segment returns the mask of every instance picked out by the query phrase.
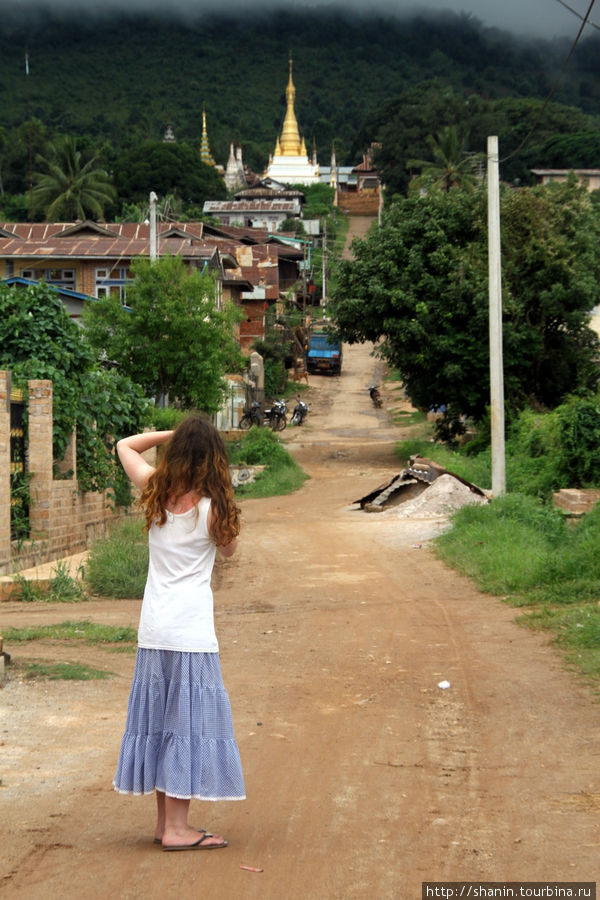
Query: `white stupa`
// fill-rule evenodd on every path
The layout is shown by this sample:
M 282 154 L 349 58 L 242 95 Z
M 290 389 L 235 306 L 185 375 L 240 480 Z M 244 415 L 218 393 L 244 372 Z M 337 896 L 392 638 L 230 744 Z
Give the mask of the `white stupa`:
M 266 176 L 284 184 L 315 184 L 319 182 L 319 167 L 316 157 L 316 151 L 313 151 L 312 160 L 308 158 L 304 138 L 300 136 L 294 110 L 295 90 L 292 77 L 292 58 L 289 62 L 289 79 L 286 91 L 287 108 L 281 136 L 277 138 L 275 152 L 271 158 L 266 172 Z

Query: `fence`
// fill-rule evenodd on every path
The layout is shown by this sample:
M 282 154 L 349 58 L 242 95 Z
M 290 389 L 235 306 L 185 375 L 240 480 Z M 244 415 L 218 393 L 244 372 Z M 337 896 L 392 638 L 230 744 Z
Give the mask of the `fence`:
M 104 535 L 113 516 L 113 511 L 106 493 L 80 492 L 78 488 L 76 462 L 76 438 L 74 434 L 64 460 L 60 462 L 60 471 L 70 473 L 68 477 L 55 479 L 52 446 L 53 418 L 53 397 L 51 380 L 33 380 L 28 382 L 27 391 L 28 421 L 27 436 L 23 435 L 22 417 L 12 408 L 20 399 L 11 390 L 10 373 L 0 369 L 0 576 L 85 550 L 96 537 Z M 15 520 L 26 515 L 27 511 L 16 496 L 16 503 L 12 504 L 11 483 L 17 474 L 29 482 L 28 537 L 19 536 L 15 530 Z

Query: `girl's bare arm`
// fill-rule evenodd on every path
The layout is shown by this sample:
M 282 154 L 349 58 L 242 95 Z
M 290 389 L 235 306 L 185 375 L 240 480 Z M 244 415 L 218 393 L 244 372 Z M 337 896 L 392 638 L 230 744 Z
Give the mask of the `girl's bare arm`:
M 126 473 L 136 487 L 142 489 L 154 469 L 141 455 L 145 451 L 168 441 L 172 435 L 173 431 L 160 431 L 158 432 L 146 432 L 121 439 L 117 444 L 117 451 L 121 462 Z

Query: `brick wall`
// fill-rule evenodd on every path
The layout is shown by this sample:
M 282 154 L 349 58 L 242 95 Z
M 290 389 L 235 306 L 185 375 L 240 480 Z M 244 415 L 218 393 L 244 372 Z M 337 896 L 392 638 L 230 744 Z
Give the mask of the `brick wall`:
M 0 574 L 7 574 L 82 551 L 97 537 L 104 535 L 114 516 L 106 494 L 93 492 L 80 493 L 76 477 L 74 438 L 68 451 L 63 470 L 70 468 L 73 473 L 71 478 L 57 480 L 53 478 L 52 434 L 52 382 L 44 380 L 28 381 L 28 402 L 29 414 L 27 468 L 32 477 L 30 488 L 30 539 L 23 542 L 11 542 L 10 527 L 10 413 L 8 398 L 8 373 L 0 370 Z

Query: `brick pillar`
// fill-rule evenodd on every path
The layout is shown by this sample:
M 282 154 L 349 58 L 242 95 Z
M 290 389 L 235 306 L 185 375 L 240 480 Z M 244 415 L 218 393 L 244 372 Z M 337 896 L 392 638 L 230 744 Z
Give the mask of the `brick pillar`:
M 0 369 L 0 573 L 10 570 L 11 548 L 10 484 L 10 423 L 9 372 Z
M 53 478 L 53 449 L 52 442 L 53 420 L 53 405 L 52 382 L 48 380 L 30 380 L 28 384 L 29 405 L 28 410 L 28 469 L 32 476 L 31 486 L 30 525 L 32 539 L 37 540 L 49 537 Z

